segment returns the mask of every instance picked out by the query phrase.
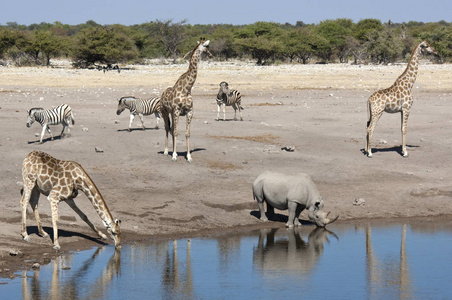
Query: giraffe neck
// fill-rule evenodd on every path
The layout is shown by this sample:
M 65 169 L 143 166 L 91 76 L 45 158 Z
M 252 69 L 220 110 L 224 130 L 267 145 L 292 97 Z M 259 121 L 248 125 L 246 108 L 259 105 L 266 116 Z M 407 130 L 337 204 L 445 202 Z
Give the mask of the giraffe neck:
M 420 43 L 413 51 L 407 66 L 405 70 L 402 74 L 396 81 L 395 85 L 404 85 L 408 84 L 408 88 L 411 90 L 415 82 L 418 72 L 418 67 L 419 59 L 421 52 Z
M 100 192 L 94 183 L 89 176 L 83 169 L 81 166 L 79 166 L 80 170 L 83 175 L 77 182 L 78 188 L 82 190 L 92 204 L 100 218 L 101 218 L 105 226 L 108 227 L 114 222 L 113 218 Z
M 176 91 L 179 86 L 181 87 L 184 94 L 188 94 L 191 93 L 191 90 L 196 80 L 197 76 L 197 69 L 199 60 L 201 53 L 201 52 L 198 48 L 198 47 L 193 50 L 193 53 L 190 59 L 189 67 L 187 71 L 179 78 L 175 85 L 175 87 Z

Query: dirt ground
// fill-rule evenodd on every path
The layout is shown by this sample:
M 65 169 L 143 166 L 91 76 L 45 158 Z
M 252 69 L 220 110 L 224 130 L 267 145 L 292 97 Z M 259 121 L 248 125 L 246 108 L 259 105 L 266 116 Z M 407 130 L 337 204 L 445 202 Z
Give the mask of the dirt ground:
M 36 224 L 29 208 L 28 225 L 31 240 L 28 244 L 21 239 L 20 189 L 22 160 L 33 150 L 42 150 L 59 159 L 76 161 L 82 165 L 97 185 L 114 217 L 122 220 L 122 242 L 127 243 L 163 237 L 198 236 L 226 230 L 239 230 L 245 227 L 284 226 L 283 222 L 262 223 L 251 190 L 252 181 L 265 170 L 293 173 L 304 172 L 312 177 L 324 199 L 326 210 L 340 215 L 338 222 L 356 222 L 369 219 L 431 217 L 449 221 L 452 217 L 452 156 L 449 152 L 452 146 L 452 66 L 421 63 L 419 75 L 412 92 L 415 100 L 408 123 L 407 141 L 409 158 L 402 158 L 400 151 L 400 114 L 384 114 L 374 132 L 374 158 L 367 158 L 363 153 L 367 118 L 366 101 L 373 91 L 390 86 L 404 70 L 405 65 L 378 66 L 324 65 L 287 65 L 258 67 L 250 63 L 202 61 L 199 66 L 198 78 L 193 90 L 194 116 L 191 127 L 192 164 L 185 161 L 185 118 L 181 118 L 178 145 L 179 159 L 175 162 L 163 154 L 165 134 L 162 121 L 160 129 L 156 130 L 154 116 L 145 117 L 146 130 L 141 130 L 138 116 L 134 122 L 134 130 L 127 132 L 129 112 L 116 116 L 117 101 L 120 96 L 154 97 L 159 95 L 168 86 L 172 85 L 189 65 L 153 64 L 104 73 L 94 70 L 76 70 L 63 63 L 54 68 L 26 68 L 0 67 L 0 162 L 2 166 L 0 185 L 2 191 L 0 217 L 0 277 L 11 277 L 16 269 L 29 268 L 35 262 L 44 263 L 59 254 L 52 249 L 51 240 L 37 236 Z M 33 107 L 47 108 L 67 102 L 72 108 L 76 118 L 71 137 L 59 139 L 61 125 L 50 127 L 57 137 L 52 142 L 46 133 L 43 145 L 38 144 L 41 127 L 37 124 L 26 128 L 27 110 Z M 88 248 L 103 243 L 66 204 L 60 204 L 59 215 L 60 253 Z M 216 121 L 217 109 L 215 98 L 221 81 L 227 81 L 230 87 L 243 93 L 243 121 L 233 121 L 233 108 L 226 107 L 226 121 Z M 102 223 L 85 195 L 80 193 L 76 200 L 79 206 L 98 227 L 103 229 Z M 45 230 L 52 235 L 50 207 L 45 197 L 41 196 L 40 212 Z M 300 219 L 307 220 L 307 213 L 303 212 Z M 364 204 L 355 205 L 356 198 Z M 285 151 L 285 146 L 295 151 Z

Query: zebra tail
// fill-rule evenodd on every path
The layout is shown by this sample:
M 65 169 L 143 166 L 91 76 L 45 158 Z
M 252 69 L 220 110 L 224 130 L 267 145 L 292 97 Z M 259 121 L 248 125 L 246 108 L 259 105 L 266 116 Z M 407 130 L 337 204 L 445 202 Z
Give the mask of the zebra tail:
M 73 126 L 75 124 L 75 120 L 72 112 L 71 110 L 71 120 Z

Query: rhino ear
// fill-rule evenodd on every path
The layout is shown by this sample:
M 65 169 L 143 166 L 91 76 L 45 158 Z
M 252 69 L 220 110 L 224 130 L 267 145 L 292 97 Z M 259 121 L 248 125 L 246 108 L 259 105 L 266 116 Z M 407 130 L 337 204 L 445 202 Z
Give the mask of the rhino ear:
M 318 210 L 320 208 L 320 204 L 322 204 L 318 201 L 316 202 L 315 203 L 315 210 Z

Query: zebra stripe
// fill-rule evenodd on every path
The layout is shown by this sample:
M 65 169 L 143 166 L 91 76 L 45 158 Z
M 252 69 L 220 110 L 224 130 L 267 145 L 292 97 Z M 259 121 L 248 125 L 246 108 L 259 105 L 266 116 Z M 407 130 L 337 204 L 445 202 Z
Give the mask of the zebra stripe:
M 35 121 L 41 124 L 42 128 L 42 131 L 40 139 L 41 144 L 45 133 L 45 130 L 47 130 L 51 136 L 51 140 L 54 140 L 53 135 L 50 130 L 49 125 L 54 125 L 63 124 L 63 129 L 61 132 L 61 137 L 64 137 L 64 131 L 67 126 L 68 130 L 68 137 L 70 134 L 70 128 L 69 123 L 71 122 L 73 126 L 75 123 L 71 107 L 66 104 L 62 104 L 58 106 L 47 110 L 40 108 L 33 108 L 28 111 L 28 116 L 27 127 L 30 127 Z
M 220 89 L 217 95 L 216 101 L 218 106 L 217 119 L 219 121 L 219 115 L 221 106 L 223 105 L 223 120 L 225 120 L 225 106 L 232 106 L 235 112 L 234 120 L 238 120 L 237 119 L 236 115 L 238 110 L 240 114 L 240 120 L 243 121 L 241 110 L 244 108 L 241 105 L 241 100 L 242 100 L 240 92 L 236 90 L 229 90 L 228 83 L 223 81 L 220 85 Z
M 145 129 L 143 118 L 144 115 L 151 115 L 153 112 L 157 120 L 155 128 L 157 129 L 159 126 L 160 114 L 161 108 L 161 104 L 160 97 L 156 97 L 148 99 L 137 98 L 130 96 L 125 97 L 121 97 L 118 101 L 117 115 L 120 115 L 126 108 L 130 110 L 130 120 L 128 130 L 129 131 L 131 130 L 131 126 L 134 118 L 137 114 L 139 116 L 142 124 L 142 129 Z

